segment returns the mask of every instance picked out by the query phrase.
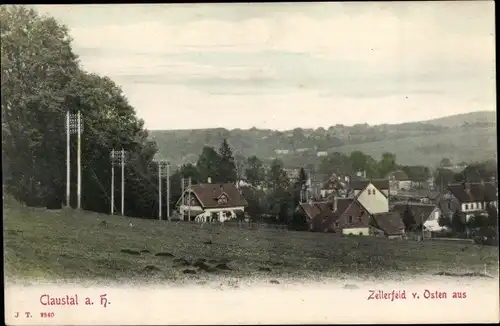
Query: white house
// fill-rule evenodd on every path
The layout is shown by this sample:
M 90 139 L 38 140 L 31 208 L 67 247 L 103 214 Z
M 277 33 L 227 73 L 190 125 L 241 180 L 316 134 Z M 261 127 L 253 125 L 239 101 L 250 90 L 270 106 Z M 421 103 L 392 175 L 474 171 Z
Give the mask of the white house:
M 180 214 L 184 216 L 184 220 L 190 220 L 198 222 L 217 221 L 223 222 L 227 220 L 236 218 L 236 214 L 239 212 L 243 213 L 247 203 L 235 185 L 231 183 L 223 184 L 214 184 L 208 183 L 206 184 L 196 184 L 187 189 L 176 204 Z
M 356 198 L 370 214 L 375 214 L 389 212 L 389 180 L 351 180 L 349 187 L 351 196 Z
M 485 212 L 489 204 L 497 209 L 498 209 L 498 200 L 496 186 L 495 184 L 490 182 L 476 183 L 465 182 L 460 184 L 452 184 L 448 185 L 448 192 L 459 202 L 461 212 L 465 213 L 467 219 L 478 213 Z

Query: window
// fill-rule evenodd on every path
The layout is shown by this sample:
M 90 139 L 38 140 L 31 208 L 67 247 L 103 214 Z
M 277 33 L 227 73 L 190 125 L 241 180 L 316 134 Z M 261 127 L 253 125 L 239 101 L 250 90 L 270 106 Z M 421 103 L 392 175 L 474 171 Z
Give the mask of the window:
M 371 195 L 371 191 L 372 190 L 368 189 L 368 195 Z
M 349 216 L 349 223 L 352 223 L 352 216 Z
M 469 209 L 469 205 L 467 204 L 465 204 L 465 210 L 468 210 Z
M 338 228 L 339 226 L 339 222 L 335 222 L 335 227 Z

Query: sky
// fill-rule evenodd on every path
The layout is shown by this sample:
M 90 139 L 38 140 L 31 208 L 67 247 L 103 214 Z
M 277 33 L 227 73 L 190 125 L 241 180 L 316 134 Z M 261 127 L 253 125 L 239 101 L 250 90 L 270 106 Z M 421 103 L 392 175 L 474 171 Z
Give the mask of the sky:
M 371 2 L 223 4 L 150 4 L 62 5 L 35 6 L 39 12 L 53 16 L 70 29 L 75 53 L 79 56 L 82 67 L 88 71 L 108 76 L 118 84 L 148 129 L 243 128 L 289 129 L 327 127 L 337 124 L 351 125 L 357 123 L 379 124 L 424 120 L 455 114 L 496 109 L 494 14 L 494 3 L 486 1 L 465 2 Z

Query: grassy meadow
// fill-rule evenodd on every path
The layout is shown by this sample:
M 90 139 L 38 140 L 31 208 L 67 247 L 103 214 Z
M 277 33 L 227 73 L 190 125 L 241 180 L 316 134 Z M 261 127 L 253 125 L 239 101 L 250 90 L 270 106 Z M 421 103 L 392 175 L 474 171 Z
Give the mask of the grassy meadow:
M 5 270 L 6 280 L 54 280 L 83 279 L 119 282 L 123 280 L 127 282 L 157 281 L 174 282 L 218 277 L 253 278 L 303 278 L 313 281 L 325 278 L 347 277 L 364 278 L 392 278 L 443 273 L 483 272 L 486 264 L 489 274 L 496 275 L 498 271 L 498 248 L 474 245 L 433 241 L 415 242 L 364 237 L 340 237 L 330 234 L 264 229 L 252 230 L 216 225 L 198 225 L 187 223 L 127 218 L 66 209 L 54 211 L 22 207 L 6 207 L 4 209 Z

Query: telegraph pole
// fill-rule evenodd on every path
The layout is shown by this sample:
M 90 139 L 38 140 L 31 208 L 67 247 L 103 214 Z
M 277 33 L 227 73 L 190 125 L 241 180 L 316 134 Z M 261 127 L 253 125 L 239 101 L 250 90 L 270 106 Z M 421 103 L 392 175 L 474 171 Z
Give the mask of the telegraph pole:
M 75 116 L 75 114 L 71 114 L 68 109 L 66 116 L 66 124 L 67 128 L 66 132 L 67 150 L 66 165 L 67 163 L 66 175 L 67 179 L 66 192 L 66 196 L 67 206 L 70 207 L 70 181 L 71 177 L 70 170 L 70 134 L 77 134 L 77 208 L 81 210 L 81 135 L 83 131 L 83 123 L 81 117 L 81 113 L 79 110 Z
M 167 162 L 166 169 L 167 187 L 167 218 L 169 222 L 171 221 L 170 214 L 170 162 Z
M 181 181 L 181 210 L 180 208 L 183 222 L 184 220 L 184 207 L 183 207 L 185 203 L 185 198 L 184 194 L 185 188 L 185 178 L 182 178 Z
M 70 114 L 69 109 L 66 113 L 66 140 L 67 144 L 66 153 L 66 205 L 69 209 L 70 205 Z
M 81 209 L 81 136 L 82 128 L 81 119 L 81 115 L 80 111 L 78 111 L 77 116 L 77 170 L 77 209 Z
M 125 180 L 124 176 L 125 176 L 124 172 L 125 160 L 125 153 L 123 148 L 122 147 L 121 154 L 121 194 L 122 198 L 121 199 L 121 215 L 124 216 L 124 192 Z
M 159 220 L 162 220 L 162 180 L 165 174 L 165 170 L 167 170 L 167 177 L 168 179 L 169 175 L 168 169 L 169 163 L 163 160 L 159 160 L 157 161 L 158 167 L 158 179 L 159 199 L 158 197 L 159 203 L 159 210 L 158 217 L 159 215 Z M 169 191 L 168 186 L 168 182 L 167 185 L 167 194 Z M 169 213 L 167 213 L 168 218 L 169 217 Z M 166 201 L 169 203 L 169 200 Z
M 190 178 L 189 176 L 188 181 L 189 196 L 188 201 L 188 221 L 191 221 L 191 176 Z
M 162 168 L 163 162 L 161 161 L 162 162 L 158 162 L 158 178 L 159 196 L 159 220 L 162 220 L 162 186 L 161 188 L 162 182 L 161 183 L 162 173 Z
M 115 204 L 114 197 L 115 193 L 114 180 L 115 179 L 114 168 L 116 162 L 115 159 L 116 154 L 114 148 L 111 152 L 111 197 L 111 207 L 110 209 L 111 215 L 114 215 L 114 202 Z
M 114 166 L 120 161 L 121 169 L 121 215 L 124 216 L 124 192 L 125 176 L 124 169 L 126 157 L 126 153 L 123 148 L 120 150 L 112 150 L 111 153 L 111 211 L 111 215 L 115 214 L 114 213 L 114 198 L 115 190 L 114 181 L 115 177 Z

